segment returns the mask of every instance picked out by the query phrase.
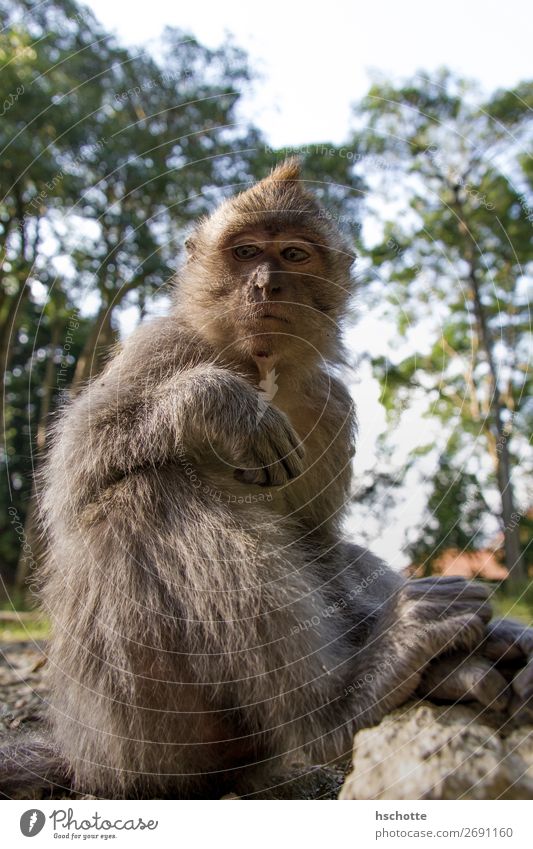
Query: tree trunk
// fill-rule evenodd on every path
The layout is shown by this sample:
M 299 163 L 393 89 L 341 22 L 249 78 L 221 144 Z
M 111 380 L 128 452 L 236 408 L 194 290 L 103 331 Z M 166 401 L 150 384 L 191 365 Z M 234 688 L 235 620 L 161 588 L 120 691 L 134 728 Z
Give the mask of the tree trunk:
M 491 389 L 491 404 L 496 441 L 496 475 L 502 508 L 501 514 L 503 527 L 505 558 L 506 565 L 509 572 L 509 582 L 511 586 L 518 585 L 527 580 L 527 571 L 522 553 L 519 535 L 520 514 L 515 510 L 511 473 L 509 446 L 510 433 L 506 432 L 506 423 L 503 415 L 505 407 L 502 400 L 498 382 L 498 376 L 493 354 L 493 348 L 474 264 L 470 262 L 469 281 L 473 298 L 474 309 L 481 345 L 484 350 L 489 368 Z
M 17 588 L 21 590 L 25 588 L 35 568 L 43 556 L 43 548 L 39 532 L 39 515 L 38 494 L 35 482 L 35 465 L 34 468 L 34 479 L 30 498 L 28 504 L 24 528 L 25 542 L 29 545 L 30 555 L 27 548 L 20 551 L 17 567 L 15 582 Z M 62 322 L 57 316 L 52 322 L 49 356 L 47 360 L 44 379 L 44 394 L 41 401 L 36 439 L 37 447 L 37 463 L 40 459 L 46 446 L 46 432 L 54 391 L 55 356 L 61 338 Z
M 6 306 L 5 313 L 0 322 L 0 377 L 3 389 L 0 407 L 0 445 L 4 445 L 5 437 L 5 378 L 10 365 L 15 335 L 18 325 L 17 317 L 21 312 L 23 304 L 30 294 L 30 288 L 27 281 L 28 275 L 36 260 L 39 247 L 40 234 L 39 219 L 35 218 L 35 234 L 31 246 L 31 261 L 27 261 L 26 257 L 28 246 L 28 242 L 24 217 L 24 209 L 20 195 L 17 195 L 17 218 L 20 235 L 19 261 L 20 265 L 18 272 L 19 285 L 16 293 L 10 297 L 3 293 L 2 307 Z
M 43 386 L 44 393 L 41 399 L 39 418 L 37 429 L 37 449 L 39 454 L 43 453 L 46 443 L 46 433 L 49 415 L 51 410 L 54 391 L 54 378 L 56 366 L 55 358 L 61 338 L 61 334 L 63 323 L 59 317 L 55 317 L 52 321 L 50 345 L 50 353 L 46 365 Z
M 502 514 L 504 539 L 505 561 L 510 574 L 509 581 L 511 585 L 518 585 L 528 580 L 526 565 L 523 557 L 519 533 L 519 526 L 521 515 L 515 508 L 512 484 L 508 443 L 509 436 L 502 425 L 500 408 L 499 422 L 498 455 L 496 472 L 502 505 Z

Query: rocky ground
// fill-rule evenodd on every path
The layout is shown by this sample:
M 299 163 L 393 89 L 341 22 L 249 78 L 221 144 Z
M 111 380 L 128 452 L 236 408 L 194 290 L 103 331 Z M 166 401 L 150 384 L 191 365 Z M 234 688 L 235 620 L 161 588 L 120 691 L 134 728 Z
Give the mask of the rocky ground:
M 18 642 L 0 646 L 0 733 L 3 735 L 16 733 L 23 727 L 30 728 L 42 719 L 46 695 L 42 672 L 46 660 L 39 643 L 31 642 Z
M 428 702 L 417 702 L 406 706 L 387 717 L 376 727 L 360 731 L 354 738 L 353 763 L 345 768 L 297 768 L 273 781 L 271 790 L 261 798 L 337 799 L 518 799 L 533 798 L 533 725 L 519 726 L 502 716 L 463 705 L 434 705 Z M 19 735 L 22 729 L 36 729 L 43 717 L 46 700 L 43 672 L 46 661 L 42 643 L 34 642 L 18 642 L 0 646 L 0 738 Z M 61 788 L 37 794 L 31 798 L 80 798 Z

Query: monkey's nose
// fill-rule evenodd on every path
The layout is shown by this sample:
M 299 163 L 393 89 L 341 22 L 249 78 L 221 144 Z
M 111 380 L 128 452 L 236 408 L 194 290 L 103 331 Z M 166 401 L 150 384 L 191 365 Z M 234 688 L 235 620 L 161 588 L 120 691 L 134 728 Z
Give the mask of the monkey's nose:
M 258 267 L 255 271 L 251 280 L 253 296 L 257 300 L 267 300 L 275 295 L 279 296 L 282 292 L 282 288 L 281 281 L 273 276 L 270 268 L 266 267 Z
M 261 300 L 268 300 L 275 296 L 281 295 L 282 291 L 282 286 L 267 280 L 255 283 L 253 289 L 256 299 Z
M 270 271 L 268 267 L 261 265 L 253 272 L 252 276 L 251 281 L 254 287 L 258 289 L 264 289 L 269 286 L 270 275 Z

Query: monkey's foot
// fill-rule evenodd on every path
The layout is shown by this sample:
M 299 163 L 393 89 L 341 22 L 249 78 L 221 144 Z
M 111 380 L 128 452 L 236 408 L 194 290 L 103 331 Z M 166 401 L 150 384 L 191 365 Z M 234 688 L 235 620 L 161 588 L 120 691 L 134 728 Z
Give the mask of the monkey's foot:
M 533 629 L 519 622 L 509 619 L 497 619 L 490 622 L 487 627 L 486 638 L 480 650 L 484 657 L 488 658 L 506 678 L 510 683 L 510 712 L 515 716 L 526 721 L 533 721 Z
M 487 707 L 498 710 L 507 710 L 510 715 L 522 722 L 533 722 L 533 630 L 519 622 L 504 619 L 491 621 L 487 626 L 484 639 L 475 652 L 470 654 L 458 652 L 448 657 L 439 658 L 429 665 L 424 674 L 418 689 L 419 695 L 449 701 L 476 701 Z

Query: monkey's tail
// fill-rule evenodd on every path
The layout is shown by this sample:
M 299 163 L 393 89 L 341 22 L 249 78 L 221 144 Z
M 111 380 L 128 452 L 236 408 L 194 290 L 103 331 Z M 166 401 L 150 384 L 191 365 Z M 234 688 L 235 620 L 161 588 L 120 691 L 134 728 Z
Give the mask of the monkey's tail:
M 0 798 L 26 798 L 25 794 L 31 794 L 27 797 L 32 799 L 34 791 L 59 789 L 68 790 L 71 784 L 70 772 L 68 766 L 46 738 L 21 733 L 19 738 L 3 740 L 0 744 Z

